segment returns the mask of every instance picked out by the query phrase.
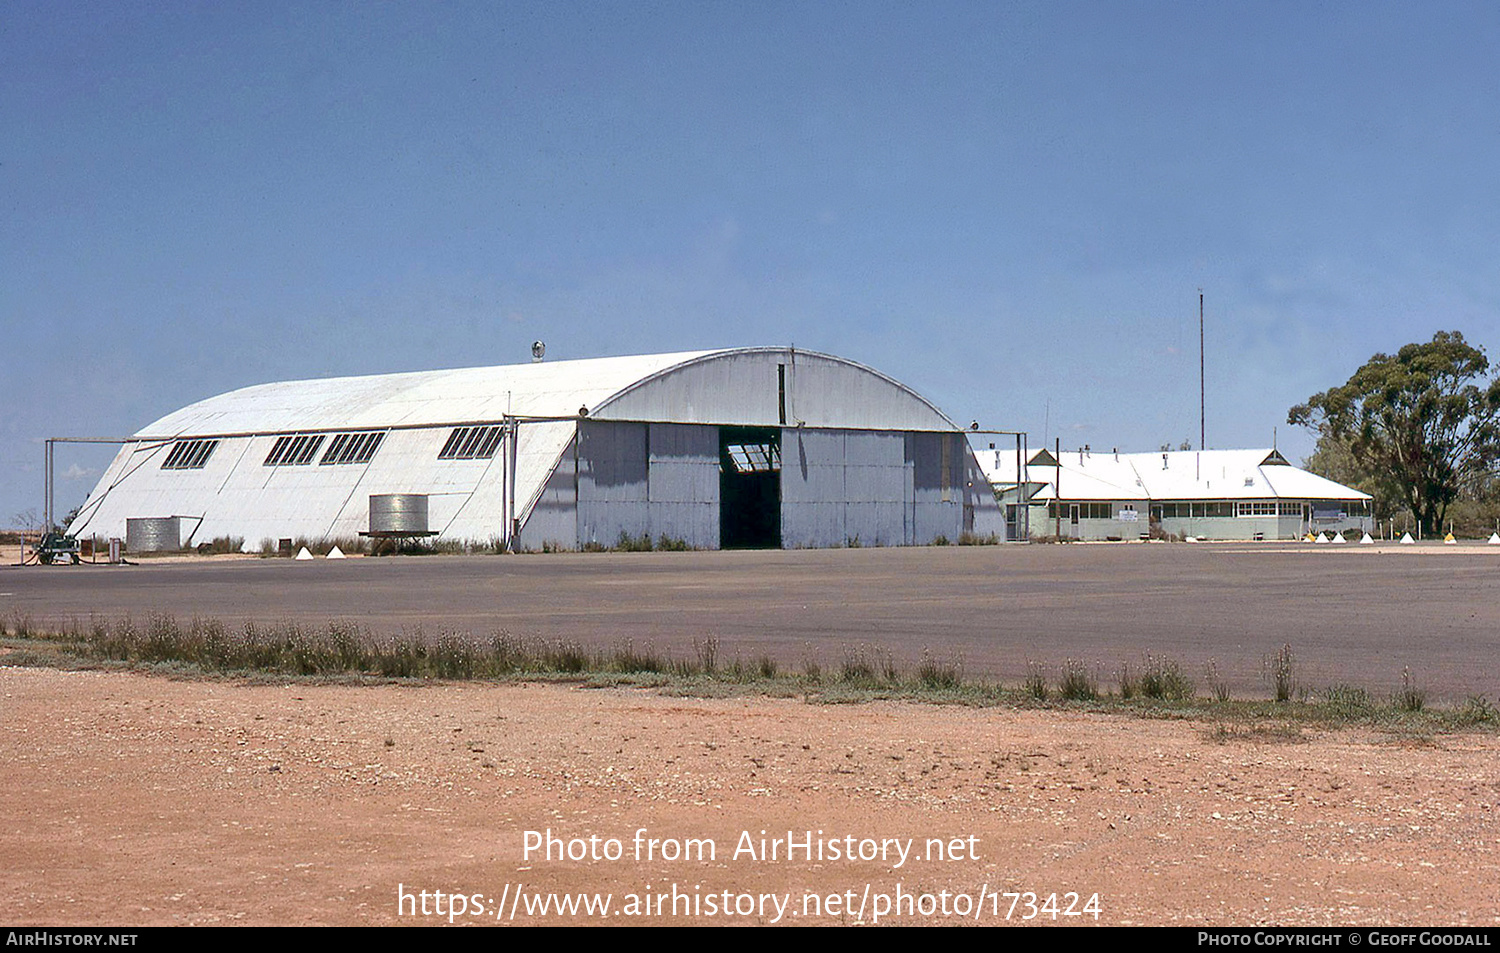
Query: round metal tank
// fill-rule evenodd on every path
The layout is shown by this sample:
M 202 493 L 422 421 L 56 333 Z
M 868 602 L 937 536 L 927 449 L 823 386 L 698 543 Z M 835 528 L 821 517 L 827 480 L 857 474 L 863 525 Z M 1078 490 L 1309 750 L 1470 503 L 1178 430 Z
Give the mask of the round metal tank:
M 373 495 L 369 496 L 369 532 L 373 534 L 387 533 L 392 534 L 424 534 L 428 532 L 428 495 L 406 493 Z
M 129 553 L 164 552 L 177 551 L 181 549 L 181 536 L 180 517 L 126 518 L 126 548 Z

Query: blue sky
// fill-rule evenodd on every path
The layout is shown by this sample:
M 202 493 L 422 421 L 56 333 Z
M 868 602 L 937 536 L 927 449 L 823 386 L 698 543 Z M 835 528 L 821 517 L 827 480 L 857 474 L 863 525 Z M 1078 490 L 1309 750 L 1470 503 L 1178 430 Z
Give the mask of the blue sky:
M 1343 380 L 1371 355 L 1454 328 L 1498 356 L 1500 300 L 1500 8 L 1492 3 L 836 3 L 733 2 L 162 4 L 9 1 L 0 13 L 0 526 L 41 505 L 43 437 L 127 434 L 187 402 L 263 381 L 527 361 L 532 339 L 546 340 L 550 359 L 787 342 L 856 359 L 909 384 L 961 421 L 1032 432 L 1032 441 L 1147 451 L 1198 435 L 1198 289 L 1207 296 L 1208 446 L 1281 446 L 1294 460 L 1311 451 L 1311 437 L 1285 425 L 1287 408 Z M 81 502 L 110 453 L 70 446 L 59 451 L 58 510 Z

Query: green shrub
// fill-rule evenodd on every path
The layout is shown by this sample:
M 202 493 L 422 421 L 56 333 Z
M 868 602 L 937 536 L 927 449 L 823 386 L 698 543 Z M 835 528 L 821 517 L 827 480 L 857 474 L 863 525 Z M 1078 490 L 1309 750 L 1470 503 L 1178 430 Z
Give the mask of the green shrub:
M 1325 692 L 1325 703 L 1330 713 L 1341 718 L 1361 718 L 1372 714 L 1375 706 L 1367 690 L 1361 687 L 1345 684 L 1338 684 L 1329 687 Z

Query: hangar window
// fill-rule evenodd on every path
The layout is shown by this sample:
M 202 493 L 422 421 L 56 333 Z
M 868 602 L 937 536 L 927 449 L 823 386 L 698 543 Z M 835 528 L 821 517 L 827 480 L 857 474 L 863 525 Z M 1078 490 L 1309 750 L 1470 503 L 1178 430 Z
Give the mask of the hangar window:
M 488 459 L 492 457 L 503 436 L 503 426 L 456 427 L 439 454 L 439 459 Z
M 335 435 L 328 448 L 319 461 L 320 465 L 353 464 L 364 464 L 370 461 L 383 440 L 385 433 L 381 431 L 344 433 Z
M 264 466 L 298 466 L 310 464 L 324 440 L 324 435 L 309 435 L 304 434 L 278 437 L 270 453 L 264 462 Z
M 218 443 L 218 440 L 180 440 L 173 443 L 172 449 L 161 465 L 161 469 L 202 469 Z
M 776 445 L 767 443 L 726 444 L 725 449 L 736 470 L 741 473 L 776 472 L 781 469 L 779 449 Z

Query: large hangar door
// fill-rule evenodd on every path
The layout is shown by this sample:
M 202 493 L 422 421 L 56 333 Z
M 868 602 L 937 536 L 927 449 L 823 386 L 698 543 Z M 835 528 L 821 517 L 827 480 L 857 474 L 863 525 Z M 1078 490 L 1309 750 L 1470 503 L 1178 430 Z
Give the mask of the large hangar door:
M 719 431 L 720 468 L 720 545 L 723 549 L 780 548 L 782 544 L 781 529 L 781 471 L 780 430 L 775 428 L 721 427 Z

